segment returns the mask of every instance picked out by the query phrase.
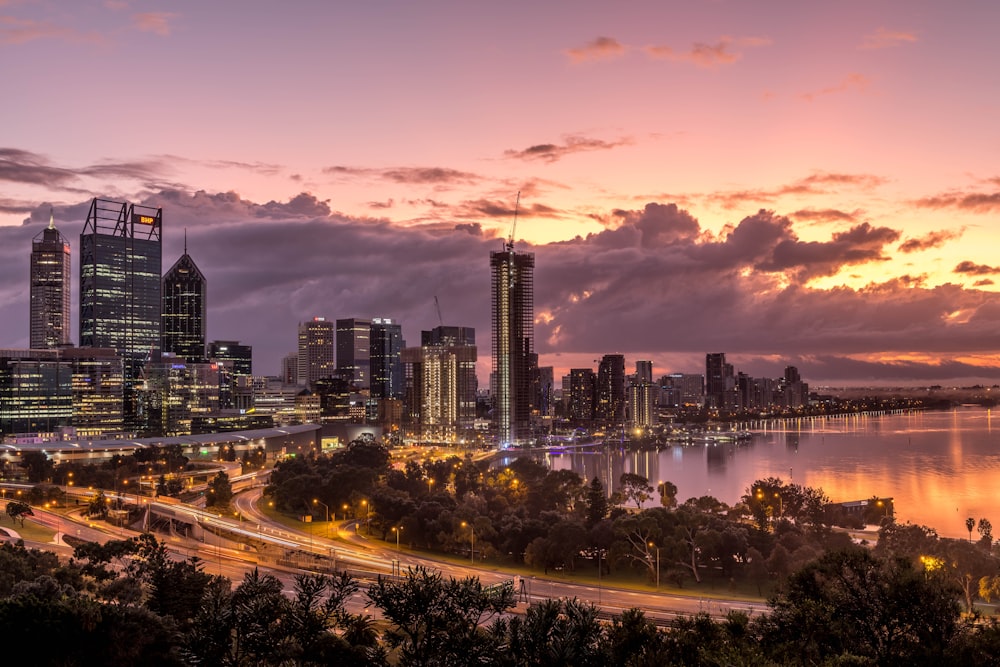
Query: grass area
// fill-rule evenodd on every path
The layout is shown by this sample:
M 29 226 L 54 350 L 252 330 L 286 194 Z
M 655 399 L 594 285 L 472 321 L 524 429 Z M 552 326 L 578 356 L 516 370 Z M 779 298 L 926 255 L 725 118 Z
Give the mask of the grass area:
M 45 543 L 51 542 L 55 536 L 55 531 L 49 528 L 31 521 L 30 517 L 25 520 L 23 528 L 19 521 L 13 521 L 4 514 L 0 514 L 0 530 L 11 529 L 21 536 L 24 540 Z

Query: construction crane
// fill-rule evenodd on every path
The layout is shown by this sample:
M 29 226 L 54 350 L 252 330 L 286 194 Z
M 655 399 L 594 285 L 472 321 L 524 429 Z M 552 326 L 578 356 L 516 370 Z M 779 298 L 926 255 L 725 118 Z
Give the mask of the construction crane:
M 514 217 L 507 246 L 507 251 L 512 253 L 515 235 L 517 221 L 517 217 L 519 209 L 520 191 L 518 191 L 517 196 L 514 214 Z
M 438 298 L 435 294 L 434 301 L 436 310 L 439 321 L 439 325 L 443 327 L 443 319 L 439 302 Z

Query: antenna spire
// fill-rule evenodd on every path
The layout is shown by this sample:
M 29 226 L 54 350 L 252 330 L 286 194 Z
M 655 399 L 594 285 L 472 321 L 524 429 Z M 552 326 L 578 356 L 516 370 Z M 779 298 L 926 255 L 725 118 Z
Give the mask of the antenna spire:
M 186 256 L 187 252 L 187 231 L 185 226 L 184 231 L 184 253 Z
M 54 210 L 51 206 L 50 209 L 50 221 L 48 229 L 53 230 L 55 229 L 54 224 Z

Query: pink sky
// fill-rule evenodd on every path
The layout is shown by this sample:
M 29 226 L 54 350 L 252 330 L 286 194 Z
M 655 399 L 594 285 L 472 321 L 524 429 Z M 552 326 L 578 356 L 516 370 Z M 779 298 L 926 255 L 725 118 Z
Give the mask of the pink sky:
M 657 371 L 701 372 L 705 352 L 727 351 L 742 371 L 773 376 L 793 362 L 811 382 L 906 382 L 998 377 L 1000 347 L 995 214 L 1000 205 L 1000 89 L 994 85 L 1000 8 L 991 3 L 605 2 L 412 3 L 74 2 L 0 0 L 0 129 L 0 348 L 27 345 L 27 257 L 30 241 L 54 207 L 58 226 L 77 248 L 86 202 L 95 195 L 164 207 L 167 269 L 179 254 L 183 228 L 188 228 L 190 252 L 210 281 L 210 338 L 238 338 L 255 346 L 258 372 L 275 373 L 279 357 L 295 347 L 295 322 L 311 317 L 392 316 L 402 321 L 408 341 L 437 322 L 432 300 L 439 295 L 446 321 L 478 328 L 481 358 L 488 359 L 488 253 L 509 230 L 516 192 L 523 198 L 516 236 L 537 254 L 536 347 L 558 373 L 613 352 L 654 360 Z

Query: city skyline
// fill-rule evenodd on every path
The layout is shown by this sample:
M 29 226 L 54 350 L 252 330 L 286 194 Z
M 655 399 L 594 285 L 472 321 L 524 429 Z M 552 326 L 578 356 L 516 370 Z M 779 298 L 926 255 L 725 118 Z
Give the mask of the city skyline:
M 1000 376 L 1000 313 L 992 220 L 1000 204 L 995 92 L 989 85 L 999 7 L 968 4 L 961 12 L 935 3 L 845 3 L 829 8 L 778 2 L 763 9 L 735 3 L 583 3 L 568 21 L 557 8 L 528 3 L 490 7 L 451 3 L 287 8 L 184 2 L 116 2 L 69 6 L 0 2 L 0 40 L 8 94 L 20 103 L 4 107 L 5 142 L 0 148 L 0 347 L 28 347 L 29 244 L 53 216 L 79 262 L 80 232 L 94 195 L 164 209 L 163 257 L 180 257 L 186 227 L 191 255 L 212 285 L 206 337 L 252 344 L 259 374 L 277 374 L 282 356 L 295 348 L 295 325 L 312 317 L 392 317 L 409 341 L 438 324 L 436 297 L 446 324 L 490 330 L 488 253 L 500 250 L 512 224 L 515 195 L 522 191 L 517 247 L 535 255 L 535 352 L 560 375 L 612 353 L 653 361 L 657 373 L 698 371 L 706 353 L 726 352 L 728 361 L 754 376 L 778 377 L 785 365 L 795 365 L 813 385 L 995 382 Z M 490 369 L 480 354 L 479 377 L 484 387 Z M 79 294 L 72 294 L 75 333 Z

